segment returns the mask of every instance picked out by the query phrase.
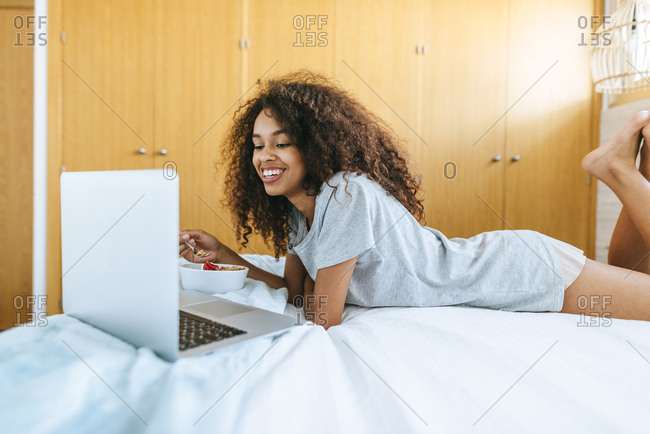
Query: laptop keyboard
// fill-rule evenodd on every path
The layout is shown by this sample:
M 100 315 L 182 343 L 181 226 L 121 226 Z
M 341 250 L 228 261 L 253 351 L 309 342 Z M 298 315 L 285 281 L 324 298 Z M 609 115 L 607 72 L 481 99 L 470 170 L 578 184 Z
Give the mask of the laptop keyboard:
M 246 331 L 241 330 L 213 321 L 209 320 L 181 311 L 180 310 L 179 339 L 179 350 L 186 350 L 191 348 L 225 339 L 246 333 Z

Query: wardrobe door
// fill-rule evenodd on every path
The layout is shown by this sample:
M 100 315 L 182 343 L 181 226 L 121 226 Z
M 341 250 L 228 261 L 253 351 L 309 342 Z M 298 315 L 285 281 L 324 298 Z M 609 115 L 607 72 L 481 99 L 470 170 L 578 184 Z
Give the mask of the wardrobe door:
M 329 76 L 333 75 L 335 58 L 334 47 L 335 43 L 334 32 L 334 0 L 284 0 L 280 2 L 260 0 L 244 0 L 244 30 L 241 42 L 243 57 L 244 78 L 242 89 L 242 102 L 255 95 L 257 89 L 255 85 L 257 81 L 303 69 L 321 73 Z M 246 254 L 251 252 L 273 254 L 273 250 L 267 247 L 259 235 L 248 237 L 252 240 Z
M 334 72 L 335 54 L 334 50 L 335 42 L 334 28 L 336 24 L 334 0 L 286 0 L 279 2 L 260 0 L 248 0 L 244 2 L 246 10 L 244 18 L 246 23 L 243 43 L 246 55 L 246 88 L 253 85 L 258 79 L 279 75 L 302 68 L 330 75 Z M 250 92 L 254 92 L 254 87 Z
M 418 75 L 418 56 L 416 52 L 419 36 L 417 3 L 413 0 L 408 0 L 397 3 L 389 0 L 374 1 L 370 0 L 355 1 L 353 7 L 347 2 L 337 2 L 336 19 L 336 76 L 343 86 L 348 89 L 371 111 L 387 122 L 401 140 L 405 157 L 410 161 L 413 173 L 417 175 L 427 168 L 418 166 L 418 149 L 422 143 L 419 114 Z
M 95 1 L 77 0 L 64 0 L 62 26 L 64 41 L 62 51 L 62 161 L 67 171 L 153 168 L 153 158 L 154 122 L 153 115 L 154 89 L 153 70 L 155 57 L 153 34 L 153 0 L 135 0 L 127 4 L 118 0 Z
M 592 147 L 592 108 L 595 104 L 590 77 L 590 48 L 581 41 L 589 41 L 591 30 L 579 27 L 579 17 L 590 17 L 595 14 L 592 0 L 545 0 L 532 2 L 511 2 L 508 105 L 514 105 L 507 115 L 506 198 L 504 217 L 512 227 L 536 230 L 574 245 L 586 251 L 590 249 L 590 223 L 592 191 L 587 174 L 580 168 L 581 160 Z
M 176 169 L 180 182 L 180 229 L 201 228 L 215 235 L 229 247 L 236 248 L 229 211 L 219 204 L 226 190 L 221 173 L 217 173 L 215 163 L 223 155 L 222 140 L 225 132 L 232 124 L 232 117 L 241 96 L 241 51 L 238 44 L 242 31 L 241 2 L 226 0 L 202 0 L 189 3 L 181 0 L 158 0 L 155 5 L 156 64 L 155 71 L 155 168 Z
M 0 8 L 0 56 L 3 60 L 3 66 L 0 70 L 0 149 L 0 235 L 4 241 L 5 247 L 0 255 L 0 321 L 0 331 L 18 324 L 38 319 L 31 314 L 35 301 L 32 297 L 32 227 L 33 197 L 33 72 L 34 46 L 41 41 L 29 42 L 28 33 L 37 33 L 32 24 L 27 28 L 27 19 L 34 16 L 34 8 Z
M 503 212 L 504 196 L 503 187 L 505 159 L 504 150 L 506 125 L 504 115 L 508 107 L 507 76 L 508 18 L 508 1 L 463 0 L 451 2 L 421 0 L 422 40 L 428 47 L 426 54 L 421 56 L 422 74 L 421 86 L 422 114 L 421 134 L 424 140 L 420 146 L 424 171 L 425 207 L 427 215 L 427 225 L 436 228 L 449 237 L 468 237 L 484 231 L 504 229 Z

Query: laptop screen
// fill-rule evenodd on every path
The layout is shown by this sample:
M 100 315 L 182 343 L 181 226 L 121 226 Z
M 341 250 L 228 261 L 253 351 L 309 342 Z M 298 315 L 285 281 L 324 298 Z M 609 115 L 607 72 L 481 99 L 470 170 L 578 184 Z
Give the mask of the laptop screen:
M 160 170 L 131 170 L 127 171 L 69 172 L 61 175 L 61 215 L 63 311 L 135 345 L 149 347 L 168 360 L 176 359 L 178 349 L 178 270 L 179 186 L 178 178 Z

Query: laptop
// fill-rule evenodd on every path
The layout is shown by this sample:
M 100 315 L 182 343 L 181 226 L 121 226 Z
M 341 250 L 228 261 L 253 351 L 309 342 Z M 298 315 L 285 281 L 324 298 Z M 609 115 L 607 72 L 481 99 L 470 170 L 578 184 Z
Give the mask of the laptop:
M 138 347 L 148 347 L 165 360 L 173 361 L 179 358 L 207 352 L 253 338 L 278 334 L 293 326 L 295 320 L 291 317 L 244 305 L 200 292 L 181 290 L 179 282 L 179 179 L 175 172 L 166 169 L 86 172 L 66 172 L 61 175 L 62 284 L 64 312 Z

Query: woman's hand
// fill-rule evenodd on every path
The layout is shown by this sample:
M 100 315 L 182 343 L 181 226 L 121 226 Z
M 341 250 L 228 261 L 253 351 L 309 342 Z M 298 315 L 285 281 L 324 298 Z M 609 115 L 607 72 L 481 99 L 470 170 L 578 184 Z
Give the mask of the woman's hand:
M 322 325 L 325 329 L 341 324 L 342 316 L 352 276 L 359 256 L 329 267 L 318 269 L 315 283 L 308 274 L 305 278 L 304 285 L 304 305 L 305 319 L 313 322 L 317 325 Z
M 179 232 L 179 254 L 190 262 L 201 263 L 209 261 L 214 262 L 220 262 L 220 257 L 224 246 L 217 238 L 201 230 L 185 230 Z M 199 251 L 202 250 L 209 254 L 206 256 L 198 256 L 194 255 L 192 250 L 184 243 L 187 242 Z

